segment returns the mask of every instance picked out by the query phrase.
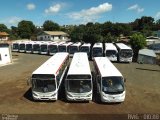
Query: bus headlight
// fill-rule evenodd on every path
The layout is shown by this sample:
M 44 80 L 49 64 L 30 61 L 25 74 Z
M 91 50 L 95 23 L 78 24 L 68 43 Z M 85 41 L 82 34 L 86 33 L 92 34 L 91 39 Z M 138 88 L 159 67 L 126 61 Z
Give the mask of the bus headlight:
M 33 96 L 39 96 L 35 93 L 33 93 Z
M 50 96 L 53 97 L 57 94 L 55 93 Z
M 121 96 L 121 97 L 125 97 L 125 93 L 124 92 Z
M 71 94 L 67 93 L 67 94 L 69 97 L 73 97 Z
M 91 92 L 89 95 L 86 96 L 89 97 L 93 94 Z

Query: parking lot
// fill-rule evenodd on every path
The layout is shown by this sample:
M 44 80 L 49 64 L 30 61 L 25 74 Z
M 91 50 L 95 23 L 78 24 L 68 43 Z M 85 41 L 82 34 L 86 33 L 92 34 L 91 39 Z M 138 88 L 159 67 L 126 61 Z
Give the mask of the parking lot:
M 138 113 L 160 113 L 159 100 L 160 102 L 160 67 L 157 65 L 152 65 L 132 63 L 131 64 L 119 63 L 114 63 L 115 65 L 121 72 L 126 79 L 126 97 L 125 102 L 118 104 L 100 104 L 93 101 L 86 103 L 79 102 L 77 103 L 71 103 L 65 102 L 65 96 L 61 95 L 59 100 L 54 102 L 33 102 L 31 94 L 29 87 L 26 82 L 28 77 L 31 76 L 32 72 L 50 57 L 50 56 L 30 54 L 17 53 L 13 53 L 13 63 L 9 65 L 3 66 L 0 67 L 0 92 L 1 90 L 0 99 L 0 113 L 15 114 L 115 114 Z M 92 60 L 91 64 L 92 72 L 93 70 Z

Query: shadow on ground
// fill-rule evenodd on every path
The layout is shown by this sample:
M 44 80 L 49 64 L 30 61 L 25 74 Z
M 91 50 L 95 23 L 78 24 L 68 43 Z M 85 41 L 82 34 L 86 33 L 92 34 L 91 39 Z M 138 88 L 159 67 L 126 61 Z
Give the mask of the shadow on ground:
M 141 68 L 135 68 L 139 70 L 140 70 L 153 71 L 160 72 L 160 70 L 151 69 Z

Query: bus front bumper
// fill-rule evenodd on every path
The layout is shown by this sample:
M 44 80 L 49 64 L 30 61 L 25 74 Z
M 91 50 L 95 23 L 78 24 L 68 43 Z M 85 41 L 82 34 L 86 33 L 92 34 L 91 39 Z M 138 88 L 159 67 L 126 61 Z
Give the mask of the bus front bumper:
M 92 93 L 91 93 L 87 95 L 75 95 L 67 94 L 66 98 L 67 98 L 68 101 L 91 101 L 92 99 Z
M 38 94 L 34 92 L 32 94 L 34 100 L 57 100 L 57 94 L 56 93 L 48 94 Z
M 120 60 L 118 61 L 123 62 L 132 62 L 132 58 L 120 58 Z
M 40 52 L 41 55 L 45 55 L 49 53 L 46 52 Z
M 103 92 L 101 96 L 101 100 L 102 102 L 113 103 L 120 102 L 124 102 L 125 98 L 125 92 L 121 93 L 123 94 L 113 95 L 103 94 Z
M 117 61 L 117 58 L 108 57 L 109 60 L 115 62 Z

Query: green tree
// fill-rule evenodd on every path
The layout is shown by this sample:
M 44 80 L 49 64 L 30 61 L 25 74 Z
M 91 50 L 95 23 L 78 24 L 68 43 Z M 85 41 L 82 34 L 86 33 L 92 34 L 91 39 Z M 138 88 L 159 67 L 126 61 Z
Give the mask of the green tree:
M 107 43 L 116 42 L 117 40 L 117 38 L 116 37 L 111 35 L 111 33 L 107 33 L 107 35 L 103 37 L 103 43 L 109 42 Z
M 43 26 L 43 30 L 46 31 L 51 31 L 60 30 L 60 26 L 56 23 L 52 22 L 54 21 L 48 20 L 44 22 Z
M 132 23 L 131 24 L 133 28 L 133 30 L 138 31 L 142 33 L 143 33 L 144 36 L 148 36 L 152 35 L 152 34 L 151 30 L 152 32 L 155 28 L 154 18 L 153 18 L 149 16 L 144 16 L 139 19 L 137 19 Z
M 35 26 L 31 21 L 27 21 L 23 20 L 22 21 L 18 23 L 18 34 L 21 38 L 25 38 L 30 39 L 32 35 L 33 33 L 34 35 L 35 30 Z
M 13 40 L 19 39 L 18 32 L 18 28 L 14 26 L 11 26 L 10 39 Z
M 6 25 L 2 24 L 0 24 L 0 32 L 7 32 L 8 34 L 9 30 Z
M 74 30 L 73 29 L 70 35 L 71 39 L 71 41 L 75 42 L 79 41 L 83 41 L 83 38 L 85 30 L 85 25 L 78 25 L 80 26 L 76 26 L 75 25 Z
M 138 51 L 146 46 L 146 39 L 143 35 L 139 33 L 136 33 L 132 35 L 130 39 L 130 44 L 134 52 L 134 56 L 135 60 L 137 59 L 138 55 Z
M 155 31 L 160 30 L 160 19 L 158 19 L 155 24 Z

